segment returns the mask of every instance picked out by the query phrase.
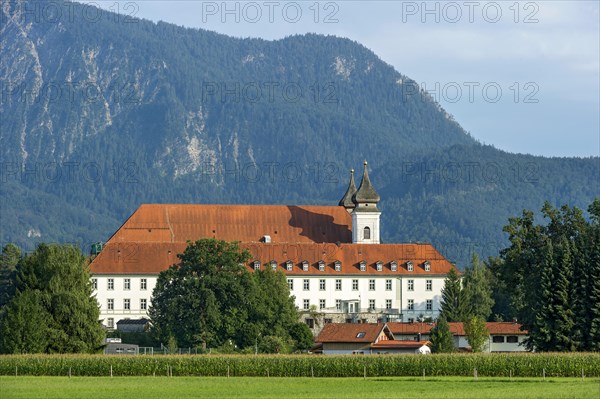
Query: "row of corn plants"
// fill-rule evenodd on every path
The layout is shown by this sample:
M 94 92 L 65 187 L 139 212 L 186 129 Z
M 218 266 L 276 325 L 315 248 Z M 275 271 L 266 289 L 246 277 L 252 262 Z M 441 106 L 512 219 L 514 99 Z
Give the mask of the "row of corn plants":
M 313 377 L 343 377 L 431 376 L 472 376 L 476 368 L 478 376 L 503 377 L 513 376 L 518 377 L 580 377 L 584 375 L 590 377 L 600 377 L 600 353 L 517 353 L 513 354 L 459 354 L 417 355 L 327 356 L 301 355 L 180 355 L 166 356 L 84 355 L 12 355 L 0 356 L 0 375 L 57 376 L 161 376 L 232 376 Z

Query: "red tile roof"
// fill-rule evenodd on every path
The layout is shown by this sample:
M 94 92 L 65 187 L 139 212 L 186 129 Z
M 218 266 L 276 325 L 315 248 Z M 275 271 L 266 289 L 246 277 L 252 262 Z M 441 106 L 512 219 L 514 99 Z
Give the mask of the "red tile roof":
M 432 328 L 435 327 L 435 323 L 405 323 L 391 322 L 387 324 L 394 335 L 416 335 L 417 333 L 426 334 L 430 334 Z M 527 331 L 520 330 L 522 325 L 518 323 L 508 322 L 486 322 L 486 326 L 491 336 L 492 335 L 527 335 Z M 450 332 L 454 335 L 461 336 L 466 336 L 463 323 L 459 322 L 448 322 Z
M 273 205 L 207 205 L 185 204 L 145 204 L 140 206 L 112 237 L 109 241 L 116 242 L 185 242 L 189 240 L 195 241 L 201 238 L 215 238 L 228 241 L 259 242 L 264 235 L 270 236 L 273 242 L 341 242 L 348 243 L 352 241 L 351 230 L 351 215 L 341 206 L 295 206 Z
M 389 332 L 385 324 L 379 324 L 367 323 L 361 324 L 339 323 L 331 323 L 325 325 L 318 337 L 315 340 L 315 342 L 324 343 L 375 343 L 382 332 Z M 392 338 L 391 333 L 389 338 Z
M 419 341 L 409 340 L 389 340 L 385 341 L 381 341 L 375 344 L 372 344 L 371 347 L 373 349 L 393 349 L 395 348 L 400 349 L 417 349 L 425 345 L 429 345 L 431 341 L 423 340 Z
M 290 275 L 330 274 L 381 275 L 446 275 L 453 266 L 430 244 L 351 244 L 351 216 L 342 206 L 226 205 L 158 205 L 146 204 L 139 207 L 109 240 L 102 251 L 91 263 L 91 272 L 98 274 L 157 274 L 178 262 L 177 254 L 184 251 L 188 240 L 193 241 L 203 238 L 215 238 L 230 241 L 241 241 L 241 247 L 250 251 L 252 258 L 247 267 L 252 270 L 254 261 L 259 261 L 262 267 L 270 267 L 270 262 L 275 261 L 279 269 Z M 272 243 L 259 242 L 266 235 L 271 237 Z M 289 260 L 293 263 L 292 270 L 287 272 L 286 264 Z M 407 262 L 413 262 L 413 272 L 408 271 Z M 308 271 L 304 271 L 302 265 L 304 261 L 309 263 Z M 365 271 L 360 270 L 361 261 L 365 261 Z M 335 270 L 335 263 L 340 261 L 340 271 Z M 430 271 L 425 271 L 425 262 L 429 262 Z M 319 270 L 320 261 L 324 262 L 324 270 Z M 392 271 L 392 262 L 396 263 L 397 271 Z M 381 272 L 376 269 L 378 261 L 382 266 Z
M 283 244 L 241 243 L 240 247 L 249 251 L 252 256 L 247 266 L 252 271 L 254 261 L 260 261 L 261 269 L 271 267 L 270 262 L 275 260 L 277 269 L 289 275 L 430 275 L 445 275 L 454 266 L 429 244 L 341 244 L 289 243 Z M 91 272 L 98 274 L 157 274 L 178 262 L 177 253 L 184 253 L 187 243 L 118 241 L 111 240 L 91 263 Z M 413 262 L 413 271 L 409 272 L 407 268 L 407 261 Z M 426 260 L 431 265 L 428 273 L 423 266 Z M 397 262 L 397 271 L 392 271 L 391 262 Z M 365 260 L 365 271 L 361 271 L 359 263 Z M 292 271 L 287 270 L 287 261 L 292 261 Z M 319 261 L 324 261 L 324 271 L 319 270 Z M 340 271 L 335 270 L 335 261 L 340 261 Z M 308 262 L 308 271 L 303 270 L 303 261 Z M 377 262 L 382 262 L 382 271 L 377 271 Z

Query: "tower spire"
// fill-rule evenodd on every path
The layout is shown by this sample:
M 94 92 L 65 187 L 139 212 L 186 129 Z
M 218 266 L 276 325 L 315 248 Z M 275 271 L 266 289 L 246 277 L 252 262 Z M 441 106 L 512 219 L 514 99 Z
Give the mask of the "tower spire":
M 357 191 L 354 179 L 354 169 L 350 170 L 351 175 L 349 184 L 346 192 L 342 198 L 339 202 L 339 206 L 343 206 L 350 214 L 355 205 L 352 199 L 353 196 Z
M 364 170 L 362 180 L 360 185 L 358 189 L 352 197 L 352 200 L 355 205 L 355 208 L 365 210 L 378 211 L 377 207 L 377 203 L 380 201 L 380 197 L 373 187 L 371 183 L 369 178 L 367 165 L 367 161 L 365 159 L 364 164 Z

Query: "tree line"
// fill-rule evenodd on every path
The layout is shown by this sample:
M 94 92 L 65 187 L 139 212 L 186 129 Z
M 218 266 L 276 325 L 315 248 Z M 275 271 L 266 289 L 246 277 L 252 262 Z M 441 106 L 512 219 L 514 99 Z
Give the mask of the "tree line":
M 465 322 L 465 329 L 485 332 L 480 328 L 485 320 L 494 321 L 517 320 L 529 334 L 525 343 L 527 350 L 544 351 L 600 351 L 600 200 L 596 199 L 587 208 L 590 219 L 586 219 L 581 209 L 564 205 L 557 209 L 546 202 L 541 210 L 544 223 L 537 223 L 533 211 L 525 210 L 520 217 L 510 218 L 503 231 L 508 234 L 510 245 L 501 250 L 498 257 L 491 257 L 483 263 L 475 256 L 461 279 L 454 269 L 448 274 L 442 294 L 442 309 L 438 324 L 432 331 L 433 348 L 439 352 L 453 351 L 453 345 L 446 321 Z

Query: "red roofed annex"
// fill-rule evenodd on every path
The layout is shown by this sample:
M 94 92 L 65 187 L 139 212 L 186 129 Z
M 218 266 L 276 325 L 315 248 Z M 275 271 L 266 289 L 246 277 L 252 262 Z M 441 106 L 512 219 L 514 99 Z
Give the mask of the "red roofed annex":
M 380 212 L 377 207 L 380 198 L 370 180 L 366 161 L 360 186 L 356 189 L 353 170 L 348 188 L 337 206 L 265 205 L 142 204 L 94 255 L 90 266 L 95 294 L 100 306 L 103 323 L 108 328 L 114 328 L 118 320 L 146 318 L 152 292 L 159 273 L 178 261 L 177 254 L 184 251 L 187 241 L 209 238 L 238 242 L 253 255 L 247 266 L 250 270 L 269 268 L 283 271 L 288 277 L 288 285 L 307 324 L 316 331 L 327 322 L 360 322 L 413 321 L 420 317 L 436 317 L 440 309 L 441 291 L 445 276 L 454 266 L 430 244 L 380 244 Z

